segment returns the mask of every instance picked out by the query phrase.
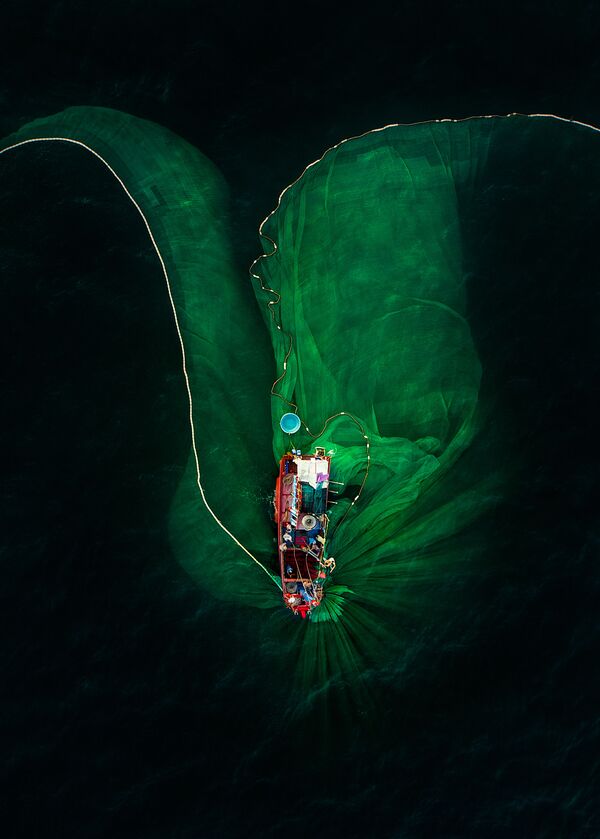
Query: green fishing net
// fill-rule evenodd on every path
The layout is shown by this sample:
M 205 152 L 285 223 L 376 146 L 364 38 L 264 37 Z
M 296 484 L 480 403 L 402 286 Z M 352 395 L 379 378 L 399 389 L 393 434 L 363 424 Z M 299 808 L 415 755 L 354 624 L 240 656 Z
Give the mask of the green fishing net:
M 270 509 L 278 459 L 292 446 L 308 453 L 317 445 L 332 453 L 331 476 L 339 493 L 330 509 L 328 552 L 337 562 L 323 600 L 310 621 L 296 623 L 290 614 L 284 632 L 298 635 L 302 676 L 309 680 L 361 668 L 364 654 L 372 660 L 399 628 L 416 619 L 444 575 L 470 574 L 485 557 L 485 540 L 471 538 L 473 523 L 502 495 L 502 451 L 480 458 L 488 417 L 480 393 L 482 370 L 469 321 L 469 287 L 482 194 L 500 202 L 506 185 L 521 182 L 539 141 L 545 149 L 587 129 L 549 120 L 513 117 L 389 127 L 339 144 L 311 166 L 284 193 L 261 229 L 264 254 L 244 276 L 234 266 L 227 220 L 227 189 L 215 167 L 184 140 L 155 125 L 108 109 L 76 108 L 30 124 L 4 142 L 3 147 L 32 138 L 71 138 L 92 147 L 115 172 L 144 216 L 165 268 L 165 304 L 172 306 L 184 353 L 185 386 L 189 386 L 193 448 L 170 512 L 170 531 L 176 557 L 203 590 L 234 605 L 284 610 L 277 584 L 276 544 Z M 279 418 L 290 409 L 298 412 L 303 424 L 292 440 L 280 430 Z
M 292 337 L 292 348 L 278 392 L 296 403 L 304 423 L 317 435 L 314 444 L 306 434 L 295 441 L 302 448 L 317 444 L 335 452 L 332 473 L 346 487 L 359 487 L 369 466 L 359 504 L 352 504 L 356 494 L 345 492 L 331 513 L 335 552 L 342 567 L 357 561 L 375 566 L 390 552 L 397 552 L 396 537 L 408 544 L 408 533 L 398 526 L 400 513 L 415 501 L 423 488 L 467 446 L 474 432 L 481 370 L 465 315 L 466 299 L 459 203 L 467 200 L 475 169 L 485 158 L 489 130 L 472 132 L 471 124 L 442 124 L 392 128 L 345 143 L 331 151 L 284 194 L 280 206 L 263 227 L 263 233 L 277 244 L 277 251 L 256 266 L 266 285 L 282 297 L 277 318 L 267 320 L 271 330 L 278 370 L 282 370 Z M 281 401 L 272 400 L 275 458 L 279 458 L 290 444 L 279 428 Z M 329 416 L 335 419 L 320 433 Z
M 415 609 L 414 596 L 454 561 L 453 576 L 464 560 L 465 550 L 447 543 L 494 497 L 489 478 L 475 475 L 466 489 L 451 485 L 452 466 L 471 441 L 478 428 L 478 397 L 481 369 L 466 316 L 467 287 L 461 219 L 476 187 L 478 170 L 485 164 L 492 122 L 391 127 L 339 145 L 314 165 L 284 194 L 278 208 L 262 227 L 268 255 L 255 266 L 263 285 L 280 295 L 270 327 L 278 370 L 287 369 L 276 390 L 296 406 L 306 426 L 294 441 L 303 450 L 317 444 L 333 452 L 332 477 L 343 485 L 331 513 L 330 553 L 335 554 L 336 569 L 304 648 L 303 665 L 309 677 L 315 670 L 322 679 L 348 665 L 355 647 L 371 648 L 385 625 L 384 614 L 390 609 L 397 619 Z M 275 458 L 279 458 L 289 444 L 277 426 L 283 404 L 276 398 L 272 400 Z M 273 292 L 260 292 L 263 303 Z
M 261 606 L 278 604 L 278 591 L 272 580 L 222 528 L 226 527 L 267 568 L 272 562 L 273 529 L 268 515 L 274 468 L 270 451 L 268 395 L 275 370 L 266 335 L 248 277 L 234 270 L 227 221 L 228 191 L 215 166 L 190 145 L 164 128 L 113 110 L 98 108 L 70 108 L 63 113 L 30 123 L 3 143 L 3 148 L 32 138 L 69 138 L 88 147 L 73 145 L 72 155 L 98 153 L 98 167 L 110 166 L 130 195 L 145 218 L 166 270 L 165 305 L 172 305 L 185 356 L 185 369 L 189 391 L 197 460 L 193 449 L 171 512 L 171 535 L 177 557 L 197 582 L 215 596 Z M 27 154 L 23 146 L 14 153 Z

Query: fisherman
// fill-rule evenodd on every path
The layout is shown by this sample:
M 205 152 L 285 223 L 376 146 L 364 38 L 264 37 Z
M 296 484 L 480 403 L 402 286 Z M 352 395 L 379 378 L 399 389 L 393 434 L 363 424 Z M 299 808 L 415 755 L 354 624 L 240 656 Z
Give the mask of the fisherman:
M 321 533 L 322 527 L 321 523 L 318 520 L 314 527 L 307 531 L 306 532 L 306 538 L 308 543 L 311 544 L 315 541 L 316 537 Z
M 297 590 L 302 599 L 306 601 L 306 603 L 311 604 L 313 600 L 313 596 L 308 593 L 302 583 L 299 583 Z

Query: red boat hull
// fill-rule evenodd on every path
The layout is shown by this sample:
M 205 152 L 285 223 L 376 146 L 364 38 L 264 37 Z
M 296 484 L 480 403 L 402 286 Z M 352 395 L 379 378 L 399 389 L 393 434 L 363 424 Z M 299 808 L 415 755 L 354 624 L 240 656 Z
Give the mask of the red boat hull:
M 278 535 L 278 553 L 284 604 L 294 613 L 305 619 L 319 604 L 323 596 L 323 585 L 334 566 L 333 559 L 326 559 L 325 553 L 328 523 L 330 457 L 323 455 L 301 455 L 288 453 L 281 459 L 274 497 L 275 519 Z

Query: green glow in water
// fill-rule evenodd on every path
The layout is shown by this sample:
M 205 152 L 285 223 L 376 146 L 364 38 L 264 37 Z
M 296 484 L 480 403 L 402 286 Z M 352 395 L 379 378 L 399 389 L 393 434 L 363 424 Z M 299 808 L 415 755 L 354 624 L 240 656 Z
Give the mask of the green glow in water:
M 202 589 L 232 604 L 271 609 L 283 608 L 275 583 L 253 559 L 275 570 L 275 533 L 268 514 L 277 461 L 290 445 L 278 422 L 287 405 L 275 395 L 268 401 L 272 381 L 286 371 L 276 390 L 296 405 L 303 420 L 315 434 L 338 413 L 314 441 L 301 429 L 293 441 L 306 452 L 316 444 L 335 451 L 331 476 L 346 488 L 331 512 L 329 551 L 338 563 L 324 601 L 310 622 L 290 622 L 286 634 L 296 637 L 301 682 L 323 684 L 341 674 L 358 678 L 366 662 L 378 660 L 405 627 L 441 610 L 440 582 L 472 573 L 486 553 L 486 539 L 472 530 L 479 517 L 498 501 L 502 452 L 487 460 L 468 454 L 484 433 L 486 413 L 480 402 L 481 367 L 467 316 L 468 221 L 475 214 L 492 152 L 505 148 L 518 136 L 524 148 L 536 136 L 586 130 L 523 117 L 393 127 L 349 141 L 330 151 L 289 189 L 262 229 L 265 251 L 278 250 L 254 266 L 261 283 L 240 275 L 234 266 L 227 223 L 227 189 L 215 167 L 188 143 L 156 125 L 107 109 L 77 108 L 30 124 L 3 144 L 38 137 L 69 137 L 88 144 L 112 166 L 142 210 L 163 257 L 185 356 L 203 501 L 193 451 L 170 512 L 172 542 L 177 558 Z M 369 455 L 369 474 L 358 502 L 349 511 L 365 473 Z M 277 298 L 260 284 L 281 295 L 271 318 L 267 304 Z M 370 442 L 350 419 L 355 416 Z

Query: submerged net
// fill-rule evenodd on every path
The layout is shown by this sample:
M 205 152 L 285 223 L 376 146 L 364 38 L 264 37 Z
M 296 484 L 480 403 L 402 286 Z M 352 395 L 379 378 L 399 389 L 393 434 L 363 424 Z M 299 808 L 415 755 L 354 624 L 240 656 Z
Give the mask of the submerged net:
M 581 171 L 597 183 L 597 132 L 556 119 L 515 116 L 390 127 L 344 142 L 330 150 L 281 195 L 278 206 L 261 227 L 266 252 L 254 268 L 259 298 L 273 314 L 267 318 L 280 376 L 272 402 L 275 458 L 280 457 L 287 445 L 277 423 L 283 409 L 297 410 L 304 423 L 294 442 L 302 451 L 316 444 L 334 452 L 331 474 L 345 489 L 330 512 L 332 537 L 328 546 L 337 563 L 334 577 L 304 639 L 300 671 L 305 682 L 325 684 L 341 673 L 360 677 L 364 663 L 390 654 L 394 640 L 451 607 L 460 611 L 465 578 L 485 575 L 488 555 L 495 552 L 483 516 L 497 505 L 519 465 L 510 462 L 509 429 L 495 412 L 494 384 L 489 378 L 482 398 L 482 369 L 469 322 L 471 299 L 493 294 L 503 299 L 503 272 L 532 262 L 523 242 L 537 250 L 534 282 L 543 294 L 550 255 L 547 227 L 566 237 L 560 214 L 581 203 Z M 575 258 L 590 247 L 590 232 L 575 235 Z M 593 187 L 586 198 L 591 212 L 596 202 Z M 496 286 L 481 289 L 482 278 L 495 280 Z M 577 162 L 577 186 L 570 182 Z M 513 337 L 506 321 L 506 341 Z M 502 345 L 493 348 L 501 360 Z
M 1 145 L 5 149 L 28 140 L 45 138 L 44 144 L 72 141 L 72 155 L 98 154 L 98 166 L 107 168 L 107 177 L 117 177 L 139 210 L 165 271 L 165 305 L 172 305 L 184 357 L 184 368 L 189 394 L 194 443 L 171 513 L 171 537 L 177 557 L 196 582 L 215 596 L 264 607 L 278 604 L 278 593 L 269 568 L 273 535 L 268 513 L 273 467 L 268 445 L 260 444 L 269 438 L 268 392 L 273 376 L 273 361 L 248 279 L 234 269 L 227 222 L 228 188 L 213 164 L 189 144 L 162 127 L 107 108 L 71 108 L 61 113 L 26 125 Z M 27 144 L 7 152 L 22 155 L 26 167 Z
M 336 571 L 308 634 L 303 665 L 309 675 L 315 668 L 322 679 L 348 665 L 358 647 L 371 648 L 386 622 L 384 613 L 390 609 L 397 617 L 412 610 L 413 589 L 443 573 L 439 545 L 459 531 L 483 509 L 491 492 L 482 480 L 453 490 L 446 477 L 477 431 L 481 368 L 466 317 L 466 289 L 461 214 L 467 212 L 480 168 L 485 164 L 492 122 L 394 127 L 340 144 L 312 166 L 283 194 L 278 207 L 261 228 L 268 254 L 255 265 L 259 299 L 276 301 L 268 318 L 280 379 L 272 403 L 275 459 L 281 457 L 289 443 L 278 424 L 283 409 L 297 409 L 304 425 L 293 441 L 303 451 L 318 445 L 333 453 L 332 477 L 342 485 L 330 512 L 330 553 L 336 556 Z M 445 559 L 456 563 L 455 548 L 446 544 Z
M 486 541 L 473 524 L 499 498 L 503 452 L 491 445 L 486 409 L 480 398 L 482 369 L 468 320 L 469 285 L 483 205 L 503 200 L 503 190 L 529 189 L 550 160 L 533 165 L 539 147 L 553 150 L 558 160 L 566 138 L 587 130 L 549 120 L 516 117 L 389 127 L 340 144 L 312 166 L 287 190 L 260 230 L 266 254 L 252 266 L 253 283 L 235 270 L 229 241 L 226 188 L 214 166 L 182 139 L 153 124 L 106 109 L 76 108 L 26 126 L 2 145 L 43 137 L 71 138 L 87 144 L 110 165 L 142 212 L 164 264 L 167 289 L 184 351 L 194 446 L 170 513 L 172 541 L 178 559 L 204 590 L 233 604 L 283 609 L 276 583 L 276 546 L 270 510 L 277 461 L 292 445 L 307 453 L 318 445 L 333 453 L 332 477 L 341 491 L 330 511 L 329 554 L 336 557 L 336 571 L 311 622 L 277 624 L 283 638 L 296 634 L 303 680 L 325 682 L 337 674 L 359 674 L 365 659 L 373 661 L 392 637 L 441 606 L 442 581 L 469 573 L 485 555 Z M 291 440 L 279 430 L 280 416 L 291 409 L 299 412 L 303 427 Z

